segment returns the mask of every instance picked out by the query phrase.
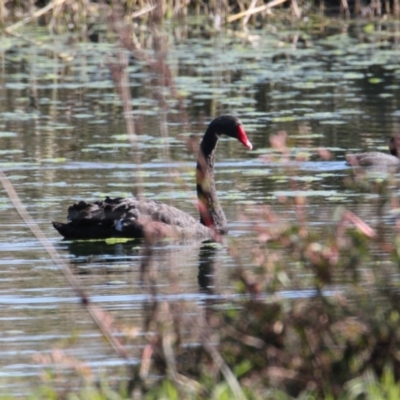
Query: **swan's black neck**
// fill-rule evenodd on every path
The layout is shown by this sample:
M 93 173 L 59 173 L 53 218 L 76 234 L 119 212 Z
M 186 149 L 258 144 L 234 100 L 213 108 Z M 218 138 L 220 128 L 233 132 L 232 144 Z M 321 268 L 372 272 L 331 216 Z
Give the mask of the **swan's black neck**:
M 201 143 L 199 153 L 196 173 L 197 193 L 199 201 L 200 221 L 203 225 L 216 229 L 220 233 L 227 233 L 227 221 L 224 213 L 220 205 L 215 186 L 214 175 L 215 153 L 218 140 L 218 135 L 209 128 L 205 134 Z

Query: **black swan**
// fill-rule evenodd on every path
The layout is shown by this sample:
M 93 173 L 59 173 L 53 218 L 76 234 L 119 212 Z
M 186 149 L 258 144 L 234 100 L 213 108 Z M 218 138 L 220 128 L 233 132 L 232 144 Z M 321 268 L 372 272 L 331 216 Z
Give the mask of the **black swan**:
M 349 154 L 346 155 L 347 164 L 354 166 L 380 166 L 385 167 L 396 166 L 400 166 L 400 135 L 396 135 L 391 138 L 389 142 L 389 148 L 390 154 L 387 154 L 379 152 L 372 152 Z
M 250 150 L 253 146 L 248 139 L 241 122 L 238 118 L 230 115 L 224 115 L 216 118 L 209 125 L 205 133 L 200 146 L 196 170 L 197 193 L 199 201 L 200 222 L 188 214 L 174 207 L 157 201 L 145 200 L 139 200 L 135 198 L 118 198 L 112 199 L 108 197 L 103 201 L 98 201 L 91 203 L 81 201 L 69 207 L 68 212 L 68 223 L 51 222 L 55 228 L 65 239 L 101 239 L 113 237 L 138 238 L 155 238 L 174 237 L 208 239 L 227 232 L 227 222 L 216 193 L 214 178 L 215 151 L 220 134 L 235 138 Z

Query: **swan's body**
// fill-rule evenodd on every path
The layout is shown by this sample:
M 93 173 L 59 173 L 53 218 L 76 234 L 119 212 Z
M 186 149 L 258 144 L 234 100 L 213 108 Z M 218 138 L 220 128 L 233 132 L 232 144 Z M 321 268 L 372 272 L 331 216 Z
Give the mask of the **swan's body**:
M 216 118 L 210 123 L 201 143 L 196 170 L 197 191 L 199 202 L 200 222 L 185 212 L 161 202 L 149 200 L 139 200 L 135 198 L 121 198 L 111 199 L 107 197 L 104 201 L 89 203 L 82 201 L 69 207 L 68 212 L 68 223 L 53 222 L 54 228 L 63 236 L 68 239 L 93 239 L 115 237 L 150 238 L 179 237 L 186 238 L 207 239 L 214 238 L 216 233 L 223 234 L 227 232 L 227 222 L 216 193 L 214 178 L 215 151 L 219 136 L 223 134 L 235 138 L 248 148 L 252 148 L 240 121 L 236 117 L 225 115 Z
M 66 224 L 53 222 L 54 226 L 64 238 L 75 239 L 102 239 L 112 237 L 122 237 L 143 238 L 149 235 L 155 238 L 171 237 L 209 239 L 213 237 L 212 229 L 199 223 L 194 217 L 174 207 L 161 202 L 148 200 L 139 200 L 135 198 L 118 198 L 112 199 L 108 197 L 103 201 L 97 201 L 93 203 L 89 203 L 82 201 L 69 207 L 68 212 L 68 218 L 70 222 Z
M 400 167 L 400 135 L 396 135 L 391 138 L 389 142 L 389 148 L 390 154 L 383 153 L 379 152 L 371 152 L 350 154 L 346 155 L 346 159 L 348 164 L 354 166 L 365 166 Z

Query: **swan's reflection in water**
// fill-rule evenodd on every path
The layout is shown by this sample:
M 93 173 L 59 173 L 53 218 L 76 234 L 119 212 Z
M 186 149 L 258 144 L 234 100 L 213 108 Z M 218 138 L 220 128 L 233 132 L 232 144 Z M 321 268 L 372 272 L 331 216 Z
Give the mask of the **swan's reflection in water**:
M 103 282 L 101 276 L 106 275 L 119 274 L 118 280 L 124 279 L 125 285 L 120 292 L 129 291 L 154 294 L 172 295 L 189 297 L 195 301 L 203 301 L 206 294 L 217 296 L 218 291 L 216 287 L 215 264 L 223 251 L 223 245 L 212 241 L 196 242 L 162 242 L 152 246 L 148 246 L 140 240 L 130 240 L 125 242 L 111 243 L 104 241 L 64 241 L 59 244 L 59 250 L 68 254 L 71 267 L 76 274 L 92 276 L 86 279 L 86 287 L 90 290 Z
M 214 272 L 218 247 L 216 243 L 211 241 L 207 241 L 202 243 L 199 251 L 198 272 L 198 283 L 201 290 L 206 293 L 213 293 L 215 288 L 215 279 Z
M 66 240 L 61 242 L 61 248 L 69 254 L 71 264 L 77 267 L 82 266 L 90 267 L 92 263 L 100 262 L 107 263 L 130 262 L 136 259 L 140 254 L 143 243 L 139 240 L 131 240 L 123 242 L 117 242 L 110 243 L 104 240 L 96 241 L 68 241 Z
M 131 240 L 124 242 L 110 243 L 106 241 L 64 241 L 60 243 L 60 250 L 67 253 L 75 274 L 96 274 L 100 271 L 108 273 L 132 273 L 131 280 L 137 280 L 136 273 L 141 283 L 146 285 L 150 281 L 153 286 L 165 286 L 165 278 L 180 283 L 181 290 L 190 289 L 193 295 L 195 278 L 197 277 L 197 292 L 203 294 L 215 294 L 215 281 L 214 272 L 217 253 L 221 251 L 222 245 L 213 241 L 195 242 L 161 242 L 154 246 L 148 246 L 141 240 Z M 150 280 L 149 273 L 152 277 Z
M 140 241 L 135 240 L 126 242 L 109 244 L 103 241 L 97 242 L 63 242 L 62 247 L 68 252 L 73 273 L 79 274 L 82 284 L 86 289 L 88 297 L 105 298 L 104 308 L 125 312 L 128 307 L 137 311 L 141 309 L 140 315 L 135 314 L 144 322 L 143 328 L 145 332 L 150 329 L 149 325 L 151 320 L 155 318 L 154 313 L 161 303 L 167 301 L 170 305 L 175 302 L 186 302 L 185 308 L 192 306 L 190 313 L 197 312 L 199 307 L 203 309 L 213 305 L 220 297 L 220 289 L 216 285 L 221 279 L 215 275 L 215 267 L 224 249 L 221 244 L 210 241 L 191 243 L 160 243 L 156 246 L 148 246 Z M 109 299 L 113 301 L 112 305 L 106 303 Z M 225 266 L 217 268 L 223 270 Z
M 226 265 L 220 265 L 225 249 L 223 245 L 211 242 L 195 243 L 161 243 L 154 246 L 146 246 L 143 242 L 131 241 L 123 243 L 89 242 L 61 242 L 60 247 L 68 254 L 71 267 L 86 290 L 89 298 L 112 316 L 113 331 L 124 344 L 131 359 L 138 361 L 126 372 L 132 389 L 142 380 L 144 359 L 150 353 L 152 373 L 165 374 L 172 359 L 178 370 L 199 374 L 201 362 L 205 353 L 211 345 L 212 319 L 216 303 L 227 301 L 226 296 L 219 295 L 220 274 Z M 98 349 L 97 357 L 106 360 L 109 356 L 109 348 L 103 343 Z M 131 337 L 128 332 L 136 332 Z M 167 349 L 170 353 L 173 357 L 166 354 Z

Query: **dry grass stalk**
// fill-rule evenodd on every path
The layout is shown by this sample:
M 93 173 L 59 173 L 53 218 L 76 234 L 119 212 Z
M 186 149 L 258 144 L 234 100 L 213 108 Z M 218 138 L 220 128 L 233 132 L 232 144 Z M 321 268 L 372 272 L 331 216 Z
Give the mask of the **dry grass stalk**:
M 374 230 L 366 223 L 360 218 L 352 212 L 348 210 L 344 213 L 344 214 L 342 218 L 341 224 L 345 222 L 349 222 L 352 224 L 361 232 L 366 236 L 370 238 L 372 238 L 376 236 L 376 234 Z
M 393 11 L 393 15 L 396 17 L 398 17 L 400 13 L 400 7 L 399 0 L 393 0 L 393 5 L 392 9 Z
M 134 161 L 136 168 L 135 181 L 135 189 L 137 197 L 141 199 L 143 189 L 141 171 L 140 167 L 141 161 L 140 153 L 138 148 L 137 137 L 135 127 L 135 122 L 132 113 L 132 101 L 129 82 L 129 76 L 127 68 L 129 64 L 129 58 L 127 53 L 124 48 L 131 51 L 136 55 L 137 53 L 141 54 L 140 46 L 133 32 L 132 26 L 123 23 L 122 12 L 122 6 L 120 2 L 116 1 L 109 21 L 112 28 L 118 35 L 121 45 L 117 50 L 116 55 L 114 60 L 109 60 L 108 64 L 115 86 L 120 97 L 124 112 L 124 116 L 126 124 L 128 138 L 132 148 Z
M 261 6 L 246 10 L 246 11 L 242 12 L 232 15 L 227 18 L 227 22 L 229 23 L 245 17 L 249 15 L 249 16 L 253 14 L 259 13 L 265 11 L 269 9 L 277 6 L 286 2 L 288 0 L 274 0 L 262 6 Z
M 4 1 L 0 1 L 0 24 L 3 25 L 4 25 L 5 19 L 5 12 Z
M 7 33 L 11 33 L 12 31 L 17 29 L 25 25 L 30 22 L 34 19 L 36 19 L 50 11 L 54 8 L 59 6 L 66 2 L 68 0 L 53 0 L 46 6 L 38 10 L 31 15 L 16 23 L 4 29 Z M 2 0 L 1 3 L 3 3 Z
M 131 15 L 131 19 L 134 19 L 142 16 L 146 14 L 151 12 L 157 8 L 157 5 L 150 5 L 146 7 L 141 9 L 138 11 L 132 13 Z
M 53 48 L 43 43 L 36 40 L 34 40 L 30 38 L 25 35 L 17 33 L 12 31 L 7 28 L 5 28 L 4 32 L 11 36 L 16 37 L 34 46 L 36 46 L 47 50 L 54 54 L 57 57 L 62 60 L 66 62 L 69 62 L 73 60 L 75 56 L 73 54 L 67 53 L 61 53 L 57 51 Z
M 76 372 L 80 377 L 84 377 L 85 379 L 90 381 L 94 381 L 94 376 L 89 366 L 72 356 L 65 354 L 65 352 L 59 349 L 54 349 L 48 354 L 35 354 L 32 359 L 39 364 L 46 365 L 54 369 L 54 365 L 58 365 L 60 366 L 67 367 Z
M 291 4 L 292 10 L 296 18 L 299 19 L 301 18 L 301 12 L 297 2 L 297 0 L 291 0 Z
M 340 6 L 341 12 L 344 12 L 346 17 L 349 18 L 350 16 L 350 12 L 347 0 L 341 0 Z
M 48 239 L 26 210 L 21 201 L 12 184 L 0 169 L 0 181 L 4 188 L 10 200 L 25 223 L 56 265 L 57 265 L 64 275 L 67 281 L 80 299 L 81 303 L 88 311 L 92 319 L 103 334 L 108 340 L 117 354 L 126 359 L 129 359 L 129 355 L 125 347 L 119 341 L 114 334 L 110 319 L 106 317 L 107 313 L 92 304 L 89 298 L 77 279 L 68 266 Z
M 242 21 L 244 27 L 246 26 L 249 20 L 251 15 L 253 15 L 249 12 L 248 12 L 243 19 L 243 23 Z M 246 11 L 250 11 L 252 10 L 256 7 L 258 0 L 252 0 L 248 10 Z

